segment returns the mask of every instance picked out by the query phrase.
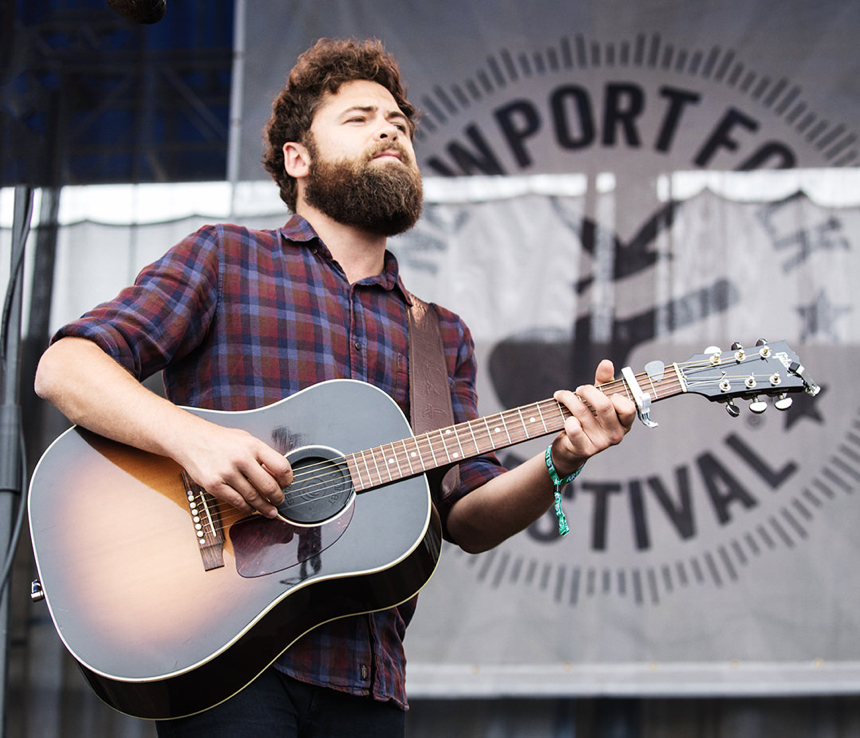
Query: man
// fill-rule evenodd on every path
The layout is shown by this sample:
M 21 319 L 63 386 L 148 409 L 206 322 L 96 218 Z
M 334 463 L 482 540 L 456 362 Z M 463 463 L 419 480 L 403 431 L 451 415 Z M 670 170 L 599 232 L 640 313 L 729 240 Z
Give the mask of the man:
M 231 225 L 202 228 L 141 273 L 134 286 L 61 330 L 42 358 L 35 381 L 38 394 L 58 406 L 72 421 L 118 441 L 172 458 L 211 494 L 244 512 L 274 517 L 293 475 L 285 456 L 245 432 L 214 425 L 176 406 L 197 405 L 226 411 L 263 406 L 325 379 L 349 377 L 377 384 L 409 414 L 407 313 L 412 300 L 399 280 L 396 260 L 386 249 L 386 238 L 409 229 L 421 214 L 421 183 L 413 148 L 415 110 L 406 100 L 397 65 L 378 42 L 322 41 L 300 57 L 277 101 L 267 129 L 268 149 L 264 161 L 294 216 L 278 231 L 251 231 Z M 405 701 L 403 635 L 416 605 L 414 600 L 383 612 L 345 618 L 316 628 L 289 648 L 268 670 L 237 696 L 200 715 L 159 723 L 159 735 L 399 736 L 403 734 Z M 541 517 L 553 502 L 554 481 L 577 472 L 589 457 L 621 441 L 633 422 L 635 408 L 629 400 L 586 386 L 556 394 L 573 414 L 549 450 L 506 473 L 492 456 L 461 463 L 461 485 L 440 507 L 448 537 L 468 552 L 486 551 Z M 437 307 L 456 423 L 477 417 L 474 352 L 468 329 L 455 314 Z M 167 400 L 149 392 L 138 381 L 163 368 Z M 598 383 L 612 380 L 612 364 L 602 361 L 595 378 Z

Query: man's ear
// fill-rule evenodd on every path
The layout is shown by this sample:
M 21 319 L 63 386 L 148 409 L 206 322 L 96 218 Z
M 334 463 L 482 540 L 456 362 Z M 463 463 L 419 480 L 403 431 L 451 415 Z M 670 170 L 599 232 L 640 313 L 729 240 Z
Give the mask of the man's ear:
M 299 179 L 307 176 L 310 160 L 307 148 L 302 144 L 295 142 L 286 142 L 283 147 L 284 160 L 285 170 L 287 174 L 294 178 Z

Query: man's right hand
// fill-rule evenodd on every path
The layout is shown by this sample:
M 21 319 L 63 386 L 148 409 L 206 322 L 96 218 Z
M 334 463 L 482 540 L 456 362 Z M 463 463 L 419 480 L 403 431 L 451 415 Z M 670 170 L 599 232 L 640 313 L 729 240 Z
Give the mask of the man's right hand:
M 181 465 L 195 481 L 210 493 L 244 512 L 257 511 L 269 517 L 277 516 L 276 506 L 283 501 L 282 489 L 292 482 L 292 471 L 285 457 L 262 441 L 244 431 L 220 426 L 195 415 L 148 390 L 96 344 L 84 338 L 66 337 L 52 344 L 43 355 L 36 373 L 35 389 L 39 396 L 51 402 L 73 422 L 101 435 L 142 450 L 171 458 Z
M 194 437 L 184 440 L 171 456 L 186 470 L 193 480 L 211 494 L 244 512 L 257 512 L 271 518 L 278 516 L 276 506 L 284 501 L 283 489 L 292 483 L 293 474 L 289 463 L 283 455 L 247 432 L 237 429 L 223 427 L 201 419 L 201 424 L 195 429 Z

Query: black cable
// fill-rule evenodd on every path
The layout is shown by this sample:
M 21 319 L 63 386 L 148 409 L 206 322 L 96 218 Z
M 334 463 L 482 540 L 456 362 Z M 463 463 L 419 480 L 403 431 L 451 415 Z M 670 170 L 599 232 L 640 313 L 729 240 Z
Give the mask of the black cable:
M 7 367 L 7 344 L 12 327 L 11 322 L 12 308 L 19 282 L 23 272 L 26 242 L 29 235 L 33 209 L 32 189 L 27 186 L 25 196 L 19 198 L 16 192 L 15 213 L 15 223 L 13 223 L 12 243 L 14 262 L 11 266 L 9 278 L 0 326 L 0 359 L 4 373 L 4 382 L 18 382 L 17 367 Z M 7 597 L 14 558 L 23 525 L 26 509 L 27 471 L 23 427 L 20 411 L 16 422 L 20 447 L 18 462 L 21 479 L 19 489 L 18 508 L 0 576 L 0 603 Z M 14 494 L 15 489 L 0 490 Z M 23 278 L 19 286 L 23 291 Z M 20 333 L 20 325 L 16 328 Z
M 27 486 L 26 453 L 23 437 L 23 427 L 20 427 L 21 449 L 21 486 L 22 494 L 19 501 L 17 513 L 3 569 L 0 575 L 0 604 L 8 593 L 8 586 L 11 574 L 14 556 L 20 537 L 26 510 L 26 491 Z
M 13 230 L 12 237 L 12 247 L 17 250 L 14 263 L 11 268 L 4 304 L 2 318 L 0 322 L 0 361 L 5 365 L 10 316 L 18 276 L 22 273 L 26 251 L 24 245 L 29 235 L 33 209 L 33 197 L 27 197 L 25 209 L 20 218 L 20 234 Z

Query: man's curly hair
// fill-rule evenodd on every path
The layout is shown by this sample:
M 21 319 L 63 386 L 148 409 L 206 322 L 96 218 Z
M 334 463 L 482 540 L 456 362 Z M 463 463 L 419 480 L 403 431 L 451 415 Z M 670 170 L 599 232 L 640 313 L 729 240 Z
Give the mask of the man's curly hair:
M 406 92 L 396 60 L 386 51 L 381 42 L 375 39 L 365 41 L 320 39 L 314 46 L 299 56 L 297 63 L 290 73 L 284 89 L 273 102 L 273 112 L 263 132 L 266 146 L 262 161 L 265 167 L 280 188 L 280 197 L 294 213 L 296 208 L 297 194 L 297 181 L 286 173 L 284 166 L 283 145 L 288 142 L 305 143 L 314 115 L 324 100 L 325 94 L 335 94 L 343 83 L 358 80 L 369 80 L 379 84 L 388 90 L 407 119 L 410 127 L 410 135 L 414 135 L 417 118 L 415 107 L 406 100 Z

